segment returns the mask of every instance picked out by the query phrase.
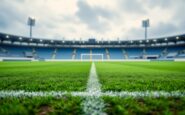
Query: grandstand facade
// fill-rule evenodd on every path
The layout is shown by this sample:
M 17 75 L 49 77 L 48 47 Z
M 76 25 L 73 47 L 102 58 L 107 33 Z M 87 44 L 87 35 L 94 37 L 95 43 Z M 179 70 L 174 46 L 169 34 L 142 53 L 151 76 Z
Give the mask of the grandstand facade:
M 0 32 L 0 60 L 57 60 L 102 60 L 100 59 L 107 60 L 145 60 L 168 60 L 181 59 L 185 59 L 185 35 L 180 35 L 167 37 L 159 38 L 144 40 L 128 40 L 122 41 L 118 40 L 116 41 L 98 41 L 92 38 L 86 41 L 75 41 L 65 40 L 67 41 L 61 40 L 54 40 L 34 38 L 25 37 L 6 34 Z M 84 53 L 86 55 L 83 58 Z

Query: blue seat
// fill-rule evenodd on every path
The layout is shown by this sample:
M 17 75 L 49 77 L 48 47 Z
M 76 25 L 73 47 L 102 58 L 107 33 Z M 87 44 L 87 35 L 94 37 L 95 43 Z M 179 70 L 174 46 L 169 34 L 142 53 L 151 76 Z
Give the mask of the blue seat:
M 92 48 L 92 54 L 103 54 L 103 58 L 106 59 L 107 59 L 106 54 L 105 48 Z
M 72 48 L 58 48 L 56 56 L 56 59 L 72 59 L 73 50 L 75 49 Z
M 3 53 L 4 57 L 25 57 L 24 53 L 27 51 L 32 52 L 32 48 L 30 47 L 22 46 L 18 46 L 10 45 L 12 46 L 8 45 L 2 45 L 1 48 L 7 51 Z
M 76 59 L 81 59 L 81 54 L 90 54 L 90 49 L 86 48 L 77 48 L 76 53 Z
M 39 47 L 41 48 L 35 48 L 36 53 L 39 58 L 46 59 L 51 59 L 52 57 L 53 52 L 54 54 L 54 48 L 43 48 Z
M 158 47 L 156 48 L 146 48 L 146 54 L 149 55 L 160 55 L 164 50 L 164 48 Z
M 132 59 L 134 57 L 135 58 L 139 58 L 143 53 L 143 48 L 125 48 L 126 53 L 128 54 L 128 58 Z
M 122 49 L 120 48 L 111 48 L 109 49 L 110 59 L 123 59 L 124 57 L 123 56 Z

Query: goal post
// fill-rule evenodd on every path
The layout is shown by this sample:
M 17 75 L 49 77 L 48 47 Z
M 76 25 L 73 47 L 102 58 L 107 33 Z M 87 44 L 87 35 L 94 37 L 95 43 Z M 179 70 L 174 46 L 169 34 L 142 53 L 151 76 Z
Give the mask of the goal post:
M 104 57 L 104 55 L 102 54 L 81 54 L 81 61 L 103 61 Z

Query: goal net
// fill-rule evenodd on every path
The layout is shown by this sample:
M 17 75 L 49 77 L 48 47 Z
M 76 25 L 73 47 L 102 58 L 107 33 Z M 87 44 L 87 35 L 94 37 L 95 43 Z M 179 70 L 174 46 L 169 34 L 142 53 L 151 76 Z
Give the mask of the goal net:
M 103 54 L 81 54 L 81 61 L 86 61 L 84 60 L 89 61 L 87 60 L 92 61 L 103 61 Z

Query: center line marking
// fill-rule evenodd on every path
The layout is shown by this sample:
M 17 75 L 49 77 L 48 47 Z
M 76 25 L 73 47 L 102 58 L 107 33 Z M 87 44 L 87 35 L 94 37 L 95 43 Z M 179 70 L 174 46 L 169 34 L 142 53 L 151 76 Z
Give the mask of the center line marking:
M 83 103 L 82 104 L 84 113 L 87 115 L 103 115 L 107 114 L 103 112 L 103 110 L 105 106 L 103 99 L 99 96 L 101 96 L 101 84 L 99 82 L 98 77 L 96 72 L 96 68 L 94 62 L 93 62 L 91 66 L 91 68 L 89 78 L 87 85 L 87 87 L 86 92 L 90 94 L 89 96 L 85 97 L 85 99 Z

